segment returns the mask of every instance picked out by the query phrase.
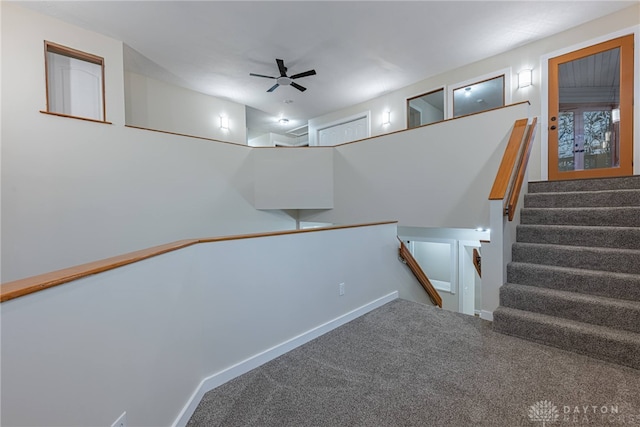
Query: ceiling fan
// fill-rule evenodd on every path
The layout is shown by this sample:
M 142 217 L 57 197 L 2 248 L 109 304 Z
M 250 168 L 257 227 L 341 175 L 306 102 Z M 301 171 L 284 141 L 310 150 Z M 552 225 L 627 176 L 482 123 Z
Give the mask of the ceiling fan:
M 317 74 L 315 70 L 311 70 L 301 73 L 290 76 L 291 77 L 287 76 L 287 67 L 285 67 L 283 59 L 275 59 L 280 73 L 279 77 L 268 76 L 259 74 L 250 73 L 251 76 L 261 77 L 265 78 L 276 79 L 276 84 L 266 91 L 268 92 L 272 92 L 281 85 L 289 85 L 297 89 L 302 92 L 306 90 L 306 88 L 300 85 L 293 81 L 293 80 L 304 77 L 313 75 Z

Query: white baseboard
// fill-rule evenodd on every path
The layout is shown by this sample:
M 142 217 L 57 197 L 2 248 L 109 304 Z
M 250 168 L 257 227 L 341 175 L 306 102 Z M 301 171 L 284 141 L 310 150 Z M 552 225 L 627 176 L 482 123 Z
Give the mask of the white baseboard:
M 493 321 L 493 312 L 488 311 L 484 310 L 481 310 L 480 313 L 480 318 L 485 320 L 492 321 Z
M 228 368 L 203 379 L 186 404 L 172 425 L 172 427 L 184 427 L 192 416 L 205 393 L 233 379 L 306 343 L 383 305 L 398 298 L 398 290 L 386 295 L 314 328 L 244 360 Z

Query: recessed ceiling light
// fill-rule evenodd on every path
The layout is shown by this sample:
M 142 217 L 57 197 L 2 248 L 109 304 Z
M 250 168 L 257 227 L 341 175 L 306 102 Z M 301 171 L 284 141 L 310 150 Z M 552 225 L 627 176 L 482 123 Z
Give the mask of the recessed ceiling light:
M 280 120 L 279 118 L 279 123 L 285 125 L 283 124 L 287 124 L 289 121 L 289 120 L 285 118 L 281 118 Z

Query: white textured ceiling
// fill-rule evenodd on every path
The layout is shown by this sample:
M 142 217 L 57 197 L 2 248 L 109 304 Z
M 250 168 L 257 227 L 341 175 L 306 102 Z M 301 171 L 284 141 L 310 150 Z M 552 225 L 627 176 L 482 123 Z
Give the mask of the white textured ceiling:
M 132 70 L 201 92 L 247 105 L 249 134 L 253 136 L 268 131 L 283 132 L 274 122 L 277 117 L 286 116 L 290 121 L 287 130 L 305 124 L 307 120 L 381 95 L 428 77 L 514 48 L 630 6 L 637 1 L 319 1 L 69 1 L 21 2 L 25 6 L 123 41 L 131 48 L 126 53 L 128 67 Z M 284 59 L 290 75 L 314 68 L 318 74 L 295 81 L 309 89 L 302 93 L 290 86 L 283 86 L 270 93 L 265 92 L 274 82 L 268 79 L 252 77 L 248 73 L 278 76 L 275 58 Z

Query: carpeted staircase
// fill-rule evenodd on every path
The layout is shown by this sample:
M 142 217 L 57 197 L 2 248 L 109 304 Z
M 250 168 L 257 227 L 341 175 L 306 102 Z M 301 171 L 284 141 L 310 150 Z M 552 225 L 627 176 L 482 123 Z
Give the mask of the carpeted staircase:
M 526 196 L 517 233 L 517 240 L 512 249 L 513 259 L 507 270 L 507 283 L 500 289 L 500 306 L 494 313 L 493 330 L 639 369 L 640 369 L 640 176 L 633 177 L 529 183 L 529 192 Z

